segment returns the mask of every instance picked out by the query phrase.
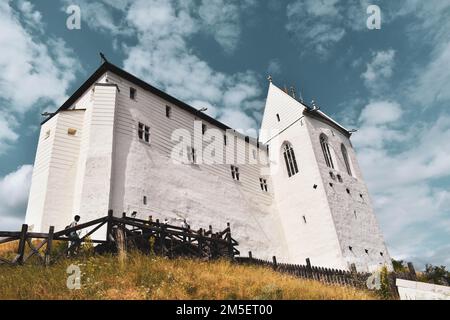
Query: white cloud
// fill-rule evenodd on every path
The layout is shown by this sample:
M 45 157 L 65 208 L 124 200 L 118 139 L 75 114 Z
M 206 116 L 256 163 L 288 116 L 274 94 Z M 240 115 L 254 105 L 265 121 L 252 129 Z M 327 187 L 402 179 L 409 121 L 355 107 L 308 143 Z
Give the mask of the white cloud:
M 367 124 L 377 125 L 378 124 L 384 124 L 392 122 L 399 120 L 403 112 L 399 104 L 395 102 L 387 101 L 376 101 L 368 104 L 362 111 L 360 117 L 360 122 Z
M 395 63 L 395 50 L 391 49 L 384 51 L 380 51 L 373 54 L 372 61 L 367 64 L 365 72 L 361 76 L 364 80 L 366 86 L 373 91 L 376 92 L 383 88 L 386 86 L 386 82 L 393 74 L 393 70 Z
M 287 14 L 287 19 L 286 28 L 300 44 L 300 49 L 309 48 L 305 51 L 310 53 L 311 49 L 322 57 L 327 57 L 331 49 L 344 38 L 348 31 L 361 31 L 366 29 L 366 19 L 367 21 L 366 9 L 369 4 L 369 0 L 296 0 L 288 5 L 286 10 Z
M 31 179 L 33 168 L 31 165 L 23 165 L 15 171 L 8 174 L 0 179 L 0 203 L 2 204 L 0 210 L 0 229 L 8 228 L 23 220 L 25 213 L 31 181 Z
M 279 59 L 274 59 L 270 61 L 268 66 L 267 71 L 269 75 L 277 75 L 281 74 L 282 70 L 282 68 L 281 63 Z
M 433 182 L 450 178 L 450 116 L 444 113 L 432 123 L 410 122 L 409 116 L 398 103 L 390 101 L 373 101 L 364 107 L 355 124 L 360 131 L 351 139 L 358 152 L 358 159 L 374 201 L 374 206 L 387 242 L 393 257 L 412 260 L 420 264 L 425 262 L 438 264 L 446 259 L 426 254 L 432 251 L 440 252 L 442 246 L 447 243 L 448 227 L 450 223 L 450 192 L 441 187 L 435 186 Z
M 210 32 L 211 32 L 218 43 L 224 48 L 226 52 L 231 52 L 236 49 L 240 36 L 241 31 L 240 24 L 240 10 L 239 6 L 231 1 L 219 0 L 203 0 L 198 10 L 199 15 L 202 21 Z
M 37 106 L 54 109 L 66 99 L 66 91 L 80 69 L 72 51 L 66 47 L 65 43 L 62 39 L 49 37 L 47 41 L 38 40 L 44 31 L 41 13 L 35 10 L 33 5 L 27 1 L 17 1 L 17 11 L 12 6 L 12 2 L 6 1 L 0 3 L 0 49 L 0 98 L 0 118 L 2 122 L 0 126 L 0 153 L 4 152 L 7 147 L 18 139 L 18 135 L 16 131 L 17 123 L 26 112 Z
M 47 42 L 41 42 L 34 38 L 32 31 L 21 24 L 17 15 L 10 6 L 10 2 L 1 2 L 0 7 L 0 45 L 1 49 L 0 54 L 0 90 L 1 100 L 8 105 L 8 112 L 13 111 L 23 113 L 30 109 L 38 102 L 45 102 L 55 104 L 59 104 L 64 101 L 69 84 L 75 77 L 77 64 L 72 52 L 66 48 L 63 39 L 51 39 Z M 29 15 L 33 16 L 33 12 L 28 11 L 21 19 L 26 19 Z
M 254 73 L 249 71 L 231 75 L 216 71 L 206 62 L 193 53 L 188 43 L 189 38 L 199 31 L 197 21 L 188 5 L 181 6 L 165 1 L 136 1 L 131 6 L 127 14 L 127 22 L 136 32 L 138 40 L 137 45 L 128 47 L 126 51 L 127 57 L 124 62 L 125 69 L 145 79 L 183 100 L 207 105 L 215 116 L 223 120 L 230 126 L 256 126 L 256 121 L 249 121 L 246 111 L 250 112 L 263 106 L 259 98 L 261 91 L 258 84 L 258 78 Z M 150 19 L 146 17 L 156 15 L 159 19 Z

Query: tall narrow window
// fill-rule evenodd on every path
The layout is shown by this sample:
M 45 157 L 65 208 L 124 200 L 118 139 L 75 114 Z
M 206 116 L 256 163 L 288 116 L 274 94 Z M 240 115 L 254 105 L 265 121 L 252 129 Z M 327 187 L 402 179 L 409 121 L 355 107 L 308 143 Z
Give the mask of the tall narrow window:
M 346 168 L 347 172 L 351 177 L 352 173 L 351 168 L 349 160 L 347 151 L 345 146 L 343 145 L 345 144 L 341 144 L 341 150 L 344 161 Z
M 267 192 L 268 190 L 267 183 L 267 179 L 261 178 L 260 179 L 260 186 L 262 191 Z
M 132 87 L 130 87 L 130 99 L 131 99 L 135 100 L 136 96 L 136 89 Z
M 239 168 L 233 165 L 231 165 L 231 171 L 232 177 L 234 180 L 239 181 L 240 179 L 240 177 Z
M 195 148 L 191 147 L 187 147 L 188 155 L 188 159 L 191 164 L 196 164 L 196 152 Z
M 169 118 L 171 117 L 171 107 L 170 106 L 166 106 L 166 117 Z
M 326 135 L 322 134 L 320 137 L 320 142 L 322 150 L 324 155 L 325 161 L 327 166 L 334 169 L 334 165 L 333 160 L 331 154 L 330 147 L 329 149 L 328 139 Z
M 298 168 L 296 160 L 294 151 L 291 144 L 287 143 L 284 147 L 284 157 L 286 164 L 288 175 L 290 177 L 298 173 Z
M 204 135 L 206 133 L 207 129 L 207 125 L 206 124 L 202 124 L 202 134 Z
M 277 121 L 280 122 L 280 116 L 281 115 L 277 114 L 276 113 Z
M 150 127 L 143 124 L 144 123 L 139 123 L 138 126 L 138 135 L 139 139 L 147 143 L 151 142 L 150 141 Z

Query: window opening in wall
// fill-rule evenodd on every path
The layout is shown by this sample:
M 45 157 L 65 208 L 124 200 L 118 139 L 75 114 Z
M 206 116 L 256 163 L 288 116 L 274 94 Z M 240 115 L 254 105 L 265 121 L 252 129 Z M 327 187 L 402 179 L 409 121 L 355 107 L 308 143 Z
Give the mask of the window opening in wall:
M 234 180 L 239 181 L 240 179 L 240 177 L 239 168 L 233 165 L 231 165 L 231 171 L 232 177 Z
M 329 183 L 329 186 L 332 187 L 333 187 L 333 183 Z
M 318 185 L 317 187 L 317 184 L 314 184 L 313 187 L 313 189 L 317 189 Z
M 325 161 L 327 166 L 333 169 L 334 169 L 334 165 L 330 149 L 328 142 L 328 138 L 323 134 L 321 134 L 320 138 L 320 142 L 324 157 Z
M 202 134 L 205 134 L 206 130 L 207 132 L 207 128 L 206 124 L 202 124 Z
M 170 106 L 166 106 L 166 117 L 169 118 L 171 117 L 171 107 Z
M 306 217 L 307 216 L 303 215 L 303 220 L 306 225 L 307 222 Z
M 346 168 L 347 172 L 351 177 L 352 175 L 352 173 L 350 163 L 348 156 L 347 150 L 343 143 L 342 145 L 341 143 L 341 150 L 344 161 Z
M 135 100 L 136 98 L 136 89 L 132 87 L 130 87 L 130 94 L 129 92 L 130 99 Z
M 287 143 L 284 147 L 284 152 L 283 152 L 286 165 L 288 174 L 289 178 L 298 173 L 298 166 L 296 160 L 294 151 L 291 144 Z
M 196 149 L 193 147 L 189 147 L 188 145 L 187 149 L 188 153 L 188 159 L 191 164 L 196 164 Z
M 261 190 L 266 192 L 268 191 L 267 180 L 268 179 L 260 178 L 260 184 Z
M 350 191 L 347 187 L 346 191 L 349 195 L 350 193 Z
M 351 252 L 353 248 L 352 247 L 352 246 L 350 246 L 348 247 Z
M 224 138 L 224 144 L 226 147 L 227 143 L 227 137 L 225 134 L 223 138 Z
M 281 115 L 277 114 L 276 113 L 277 121 L 280 122 L 280 116 Z
M 368 254 L 369 252 L 369 250 L 367 249 L 365 249 L 365 253 Z
M 342 176 L 338 174 L 337 177 L 338 181 L 342 183 L 343 181 L 342 177 L 340 177 Z
M 138 123 L 138 135 L 139 139 L 147 143 L 151 142 L 150 141 L 150 127 L 142 123 Z
M 145 196 L 143 196 L 143 204 L 146 205 L 147 205 L 147 197 Z

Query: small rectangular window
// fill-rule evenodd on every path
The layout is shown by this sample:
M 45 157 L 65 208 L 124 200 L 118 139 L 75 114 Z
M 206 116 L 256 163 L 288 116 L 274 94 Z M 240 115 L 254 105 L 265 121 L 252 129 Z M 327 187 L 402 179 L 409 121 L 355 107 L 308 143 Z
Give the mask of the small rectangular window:
M 267 183 L 267 179 L 261 178 L 260 179 L 260 186 L 262 191 L 267 192 L 268 190 Z
M 136 98 L 136 89 L 132 87 L 130 87 L 130 99 L 135 100 Z
M 277 114 L 276 115 L 278 122 L 280 122 L 280 116 L 281 115 Z
M 205 134 L 206 130 L 207 132 L 207 128 L 206 124 L 202 124 L 202 134 Z
M 147 197 L 145 196 L 143 196 L 143 204 L 146 205 L 147 205 Z
M 188 159 L 190 163 L 195 164 L 196 162 L 196 152 L 195 148 L 191 147 L 187 147 L 188 155 Z
M 227 143 L 227 137 L 228 136 L 224 135 L 224 144 L 226 147 Z
M 150 143 L 150 127 L 141 123 L 139 123 L 138 126 L 138 135 L 139 139 L 147 143 Z
M 171 117 L 171 107 L 170 106 L 166 106 L 166 117 L 169 118 Z
M 240 179 L 240 177 L 239 168 L 233 165 L 231 165 L 231 171 L 232 177 L 234 180 L 239 181 Z

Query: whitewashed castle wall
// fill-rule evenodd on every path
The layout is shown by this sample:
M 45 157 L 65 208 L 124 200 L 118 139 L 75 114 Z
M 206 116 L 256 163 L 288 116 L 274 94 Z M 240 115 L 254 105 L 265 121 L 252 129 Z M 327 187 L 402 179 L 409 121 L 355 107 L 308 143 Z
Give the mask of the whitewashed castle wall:
M 371 206 L 369 196 L 349 140 L 339 132 L 323 122 L 303 115 L 304 106 L 274 85 L 270 85 L 262 126 L 262 130 L 275 129 L 282 130 L 270 141 L 272 132 L 261 136 L 261 142 L 267 142 L 275 163 L 271 163 L 269 177 L 261 174 L 262 165 L 237 164 L 240 170 L 240 182 L 234 181 L 231 176 L 230 164 L 208 165 L 191 165 L 174 163 L 170 156 L 176 142 L 170 140 L 174 129 L 186 129 L 193 137 L 195 115 L 108 71 L 75 102 L 70 110 L 60 112 L 42 126 L 36 159 L 26 221 L 42 232 L 51 224 L 60 229 L 68 224 L 74 214 L 80 214 L 83 222 L 103 216 L 112 208 L 116 215 L 137 211 L 142 218 L 169 219 L 170 223 L 181 223 L 181 218 L 186 218 L 193 228 L 212 226 L 222 229 L 230 222 L 233 234 L 240 243 L 240 250 L 244 254 L 251 250 L 257 257 L 268 258 L 275 254 L 281 261 L 303 263 L 307 257 L 315 265 L 347 269 L 354 262 L 360 270 L 377 267 L 382 262 L 391 263 Z M 318 137 L 322 132 L 327 134 L 337 163 L 335 175 L 340 174 L 344 182 L 330 181 L 329 169 L 325 165 Z M 252 149 L 256 150 L 259 158 L 267 160 L 266 146 L 257 147 L 255 142 L 246 142 L 243 136 L 235 133 L 238 148 L 234 159 L 248 163 L 252 158 Z M 300 173 L 289 179 L 282 154 L 285 141 L 293 145 Z M 355 177 L 347 176 L 340 150 L 341 141 L 346 145 Z M 148 145 L 138 139 L 137 126 L 140 122 L 150 127 L 151 140 Z M 268 193 L 261 190 L 259 180 L 263 176 L 268 182 Z M 137 88 L 136 99 L 129 99 L 129 87 Z M 209 129 L 224 130 L 202 119 Z M 67 134 L 68 127 L 78 130 L 74 137 Z M 165 112 L 166 105 L 171 107 L 171 117 L 167 118 Z M 48 130 L 52 133 L 47 139 L 43 138 Z M 227 148 L 233 143 L 228 135 Z M 203 138 L 199 136 L 195 140 L 194 146 Z M 143 203 L 143 196 L 147 197 L 147 204 Z M 352 194 L 345 193 L 348 186 Z
M 230 221 L 233 234 L 240 243 L 240 250 L 244 253 L 251 250 L 257 257 L 268 258 L 275 254 L 282 259 L 286 257 L 284 239 L 273 207 L 273 195 L 269 180 L 269 192 L 263 192 L 260 187 L 260 165 L 238 165 L 240 172 L 240 182 L 233 181 L 229 164 L 209 165 L 202 164 L 198 165 L 175 164 L 169 157 L 176 142 L 170 140 L 175 129 L 185 129 L 194 137 L 193 126 L 196 119 L 194 115 L 110 73 L 107 82 L 117 84 L 121 92 L 118 96 L 115 147 L 112 207 L 118 215 L 123 211 L 128 212 L 137 211 L 144 219 L 151 215 L 155 218 L 163 219 L 168 218 L 171 223 L 180 224 L 182 218 L 186 218 L 193 228 L 205 227 L 212 225 L 223 230 Z M 137 134 L 137 126 L 139 121 L 151 127 L 151 143 L 147 144 L 140 141 Z M 253 156 L 250 150 L 248 153 L 235 152 L 242 162 Z M 239 134 L 237 140 L 239 151 L 249 145 Z M 136 100 L 129 98 L 129 87 L 137 88 Z M 208 129 L 218 129 L 224 134 L 224 130 L 204 121 Z M 172 108 L 171 117 L 167 118 L 165 112 L 166 104 Z M 266 157 L 266 148 L 258 150 L 260 157 Z M 143 196 L 147 197 L 147 205 L 143 204 Z M 227 146 L 231 145 L 231 140 L 228 136 Z
M 278 135 L 268 142 L 271 157 L 273 152 L 278 165 L 271 167 L 278 213 L 283 225 L 289 250 L 289 261 L 304 264 L 306 258 L 310 258 L 312 264 L 340 268 L 346 268 L 343 261 L 335 229 L 331 217 L 326 194 L 322 186 L 320 174 L 316 161 L 303 114 L 304 106 L 278 88 L 271 84 L 266 104 L 262 127 L 263 131 L 275 127 L 281 131 Z M 283 146 L 288 141 L 293 147 L 298 167 L 299 173 L 289 178 L 283 156 Z M 278 123 L 277 113 L 281 119 Z M 314 190 L 314 185 L 318 186 Z
M 370 196 L 357 161 L 356 155 L 348 138 L 340 132 L 321 121 L 308 117 L 306 121 L 310 134 L 313 148 L 319 168 L 324 189 L 328 200 L 343 256 L 347 264 L 355 263 L 358 270 L 374 270 L 385 264 L 391 267 L 390 258 L 372 208 Z M 327 168 L 320 143 L 320 136 L 323 132 L 327 136 L 329 145 L 332 151 L 335 169 Z M 351 165 L 352 176 L 348 175 L 341 150 L 341 143 L 345 145 Z M 336 177 L 340 175 L 344 182 L 339 182 L 337 178 L 332 179 L 330 172 Z

